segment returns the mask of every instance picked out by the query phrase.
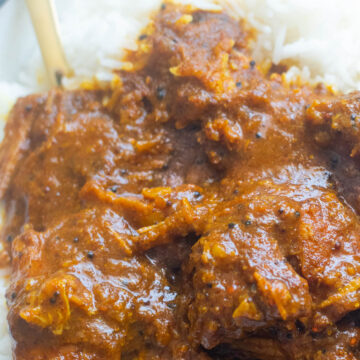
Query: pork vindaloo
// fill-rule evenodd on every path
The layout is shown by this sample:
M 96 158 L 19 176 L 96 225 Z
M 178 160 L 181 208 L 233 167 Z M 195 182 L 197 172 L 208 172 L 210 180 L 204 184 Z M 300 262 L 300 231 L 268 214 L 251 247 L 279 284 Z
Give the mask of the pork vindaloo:
M 239 22 L 224 13 L 203 11 L 165 3 L 154 20 L 139 37 L 139 50 L 128 54 L 126 70 L 118 71 L 110 87 L 94 86 L 75 91 L 53 90 L 43 95 L 32 95 L 18 100 L 9 117 L 0 154 L 0 193 L 6 204 L 6 217 L 2 235 L 11 272 L 11 284 L 7 292 L 10 330 L 15 341 L 14 354 L 16 359 L 314 359 L 360 359 L 360 220 L 360 94 L 336 95 L 323 85 L 288 84 L 275 66 L 267 70 L 252 60 L 250 46 L 254 33 L 244 22 Z

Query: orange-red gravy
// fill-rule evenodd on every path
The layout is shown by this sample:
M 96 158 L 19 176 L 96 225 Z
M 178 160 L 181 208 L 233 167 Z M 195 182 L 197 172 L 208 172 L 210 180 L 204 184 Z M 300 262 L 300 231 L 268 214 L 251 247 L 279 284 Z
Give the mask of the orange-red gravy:
M 43 96 L 35 95 L 20 99 L 10 114 L 0 154 L 0 192 L 6 202 L 6 222 L 3 235 L 12 269 L 11 285 L 7 293 L 10 329 L 15 340 L 14 357 L 20 359 L 359 359 L 360 247 L 359 197 L 360 193 L 359 146 L 360 95 L 334 96 L 322 86 L 288 85 L 278 73 L 263 74 L 251 58 L 248 46 L 251 35 L 244 25 L 221 13 L 206 12 L 165 4 L 153 22 L 139 38 L 139 51 L 128 55 L 133 70 L 118 72 L 117 80 L 108 89 L 68 91 L 53 90 Z

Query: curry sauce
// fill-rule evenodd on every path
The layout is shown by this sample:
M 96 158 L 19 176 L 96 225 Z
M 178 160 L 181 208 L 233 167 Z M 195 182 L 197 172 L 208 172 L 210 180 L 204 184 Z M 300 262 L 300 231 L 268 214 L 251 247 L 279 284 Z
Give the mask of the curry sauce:
M 251 57 L 252 29 L 224 13 L 203 11 L 165 3 L 152 22 L 139 37 L 139 50 L 128 54 L 126 70 L 119 70 L 110 86 L 68 91 L 56 89 L 42 95 L 32 95 L 18 100 L 8 119 L 5 138 L 0 149 L 0 195 L 5 199 L 6 217 L 2 235 L 12 273 L 7 296 L 15 359 L 319 359 L 359 359 L 360 321 L 360 201 L 360 95 L 356 93 L 345 96 L 335 95 L 323 85 L 290 84 L 273 69 L 264 73 Z

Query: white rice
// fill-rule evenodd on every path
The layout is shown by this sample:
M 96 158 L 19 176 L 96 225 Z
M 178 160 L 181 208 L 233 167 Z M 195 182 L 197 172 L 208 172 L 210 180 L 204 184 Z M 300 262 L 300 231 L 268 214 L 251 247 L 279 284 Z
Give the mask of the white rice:
M 276 64 L 280 62 L 296 65 L 288 70 L 289 79 L 299 75 L 302 79 L 314 82 L 324 82 L 343 92 L 354 90 L 360 90 L 360 43 L 358 39 L 360 32 L 360 24 L 358 16 L 360 12 L 360 1 L 354 0 L 345 1 L 341 0 L 242 0 L 243 10 L 238 7 L 237 12 L 242 12 L 247 18 L 259 31 L 258 40 L 254 52 L 254 58 L 260 61 L 269 58 Z M 235 0 L 231 0 L 230 3 L 240 3 Z
M 182 2 L 191 3 L 210 10 L 219 8 L 214 2 L 220 3 L 234 15 L 246 17 L 250 23 L 258 29 L 258 37 L 254 47 L 254 58 L 258 61 L 269 59 L 275 63 L 282 62 L 291 65 L 287 75 L 290 80 L 300 76 L 305 80 L 313 82 L 323 81 L 342 91 L 348 91 L 360 88 L 360 43 L 357 38 L 360 33 L 360 23 L 357 18 L 360 11 L 360 2 L 354 0 L 245 0 L 178 0 Z M 146 24 L 151 13 L 159 7 L 162 0 L 55 0 L 59 16 L 62 39 L 68 60 L 75 72 L 75 77 L 64 82 L 68 88 L 74 87 L 83 81 L 95 77 L 100 80 L 110 80 L 112 76 L 111 69 L 120 67 L 124 48 L 135 49 L 137 35 Z M 17 97 L 32 93 L 46 90 L 48 86 L 45 72 L 36 40 L 23 0 L 9 0 L 0 10 L 0 142 L 5 117 Z M 6 272 L 0 272 L 0 360 L 11 360 L 11 349 L 6 318 L 7 312 L 4 295 L 8 281 Z

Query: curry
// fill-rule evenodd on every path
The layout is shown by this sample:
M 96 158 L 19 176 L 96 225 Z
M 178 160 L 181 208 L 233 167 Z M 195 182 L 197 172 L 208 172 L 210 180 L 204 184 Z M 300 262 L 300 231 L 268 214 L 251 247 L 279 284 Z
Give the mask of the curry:
M 8 319 L 14 342 L 15 359 L 314 359 L 360 359 L 360 223 L 358 215 L 360 208 L 360 94 L 336 95 L 323 85 L 288 84 L 276 66 L 266 71 L 251 59 L 253 31 L 224 13 L 203 11 L 166 3 L 139 38 L 139 50 L 128 54 L 126 69 L 118 71 L 111 85 L 73 91 L 56 90 L 19 99 L 8 119 L 5 138 L 0 151 L 0 194 L 6 203 L 6 219 L 2 234 L 6 250 L 3 257 L 12 266 L 11 283 L 7 293 L 9 312 Z

